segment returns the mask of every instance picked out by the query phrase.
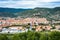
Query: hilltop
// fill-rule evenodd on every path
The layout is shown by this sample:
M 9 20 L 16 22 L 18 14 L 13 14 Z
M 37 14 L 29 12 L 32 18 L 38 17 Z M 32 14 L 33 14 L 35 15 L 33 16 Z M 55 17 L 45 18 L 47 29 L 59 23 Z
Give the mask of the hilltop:
M 49 20 L 53 19 L 54 20 L 60 20 L 60 7 L 50 8 L 41 8 L 37 7 L 33 9 L 19 9 L 7 8 L 0 8 L 0 16 L 5 17 L 18 17 L 19 16 L 24 18 L 29 17 L 36 17 L 43 18 L 44 17 L 48 19 Z
M 37 8 L 39 7 L 35 8 L 34 9 L 21 12 L 17 13 L 19 16 L 26 17 L 38 17 L 43 18 L 44 17 L 48 19 L 49 20 L 53 19 L 54 20 L 60 20 L 60 7 L 52 8 Z
M 26 9 L 18 8 L 20 9 L 10 8 L 4 8 L 0 7 L 0 17 L 14 17 L 18 16 L 14 13 L 22 12 L 28 10 L 32 10 L 30 9 Z

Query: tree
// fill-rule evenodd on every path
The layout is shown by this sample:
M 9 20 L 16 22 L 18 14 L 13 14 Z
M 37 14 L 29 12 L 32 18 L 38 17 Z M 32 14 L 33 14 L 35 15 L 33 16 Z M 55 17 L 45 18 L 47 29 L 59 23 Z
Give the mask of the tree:
M 0 40 L 8 40 L 8 38 L 6 34 L 0 34 Z
M 51 31 L 53 32 L 50 32 L 49 36 L 49 40 L 60 40 L 60 32 L 56 31 Z

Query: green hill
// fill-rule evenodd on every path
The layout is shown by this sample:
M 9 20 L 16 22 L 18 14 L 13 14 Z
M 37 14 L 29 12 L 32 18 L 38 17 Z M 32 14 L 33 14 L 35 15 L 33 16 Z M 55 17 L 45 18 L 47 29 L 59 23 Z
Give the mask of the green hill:
M 34 9 L 21 12 L 17 13 L 19 15 L 17 16 L 26 17 L 38 17 L 43 18 L 44 17 L 48 19 L 49 20 L 53 19 L 54 20 L 60 20 L 60 7 L 52 8 L 37 8 L 39 7 L 35 8 Z
M 20 9 L 10 8 L 4 8 L 0 7 L 0 17 L 16 17 L 18 16 L 14 13 L 23 12 L 23 11 L 32 10 L 30 9 L 26 9 L 18 8 Z
M 48 19 L 49 20 L 53 19 L 54 20 L 60 20 L 60 7 L 50 8 L 41 8 L 37 7 L 33 9 L 14 9 L 10 8 L 12 9 L 8 8 L 0 8 L 0 18 L 1 16 L 4 17 L 18 17 L 19 16 L 24 18 L 29 17 L 36 17 L 43 18 L 44 17 Z M 3 10 L 4 10 L 4 11 L 3 12 Z

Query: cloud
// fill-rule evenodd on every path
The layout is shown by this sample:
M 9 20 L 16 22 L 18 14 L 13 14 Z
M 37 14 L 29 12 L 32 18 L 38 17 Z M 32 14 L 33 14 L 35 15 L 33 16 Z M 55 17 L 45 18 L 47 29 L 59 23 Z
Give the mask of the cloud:
M 0 0 L 0 7 L 4 7 L 15 8 L 29 8 L 42 7 L 51 7 L 49 8 L 54 7 L 60 6 L 59 3 L 60 5 L 60 0 Z
M 60 1 L 60 0 L 0 0 L 1 1 L 36 1 L 45 2 L 49 2 Z

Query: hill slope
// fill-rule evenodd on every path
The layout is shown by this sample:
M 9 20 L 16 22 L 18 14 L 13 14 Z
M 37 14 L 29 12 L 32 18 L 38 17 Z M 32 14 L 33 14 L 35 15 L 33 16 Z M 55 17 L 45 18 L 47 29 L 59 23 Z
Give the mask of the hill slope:
M 16 13 L 21 12 L 28 10 L 32 10 L 30 9 L 21 9 L 20 7 L 20 9 L 8 8 L 1 8 L 0 6 L 0 16 L 3 17 L 15 17 L 18 16 L 14 14 Z
M 57 8 L 35 8 L 31 10 L 24 11 L 16 14 L 20 15 L 18 16 L 27 17 L 42 17 L 40 18 L 44 17 L 48 19 L 59 20 L 60 20 L 60 7 L 55 7 Z
M 0 16 L 7 17 L 16 17 L 20 16 L 21 17 L 26 17 L 24 18 L 29 17 L 40 17 L 40 18 L 44 17 L 48 19 L 49 20 L 53 19 L 54 20 L 60 20 L 60 7 L 52 8 L 37 8 L 39 7 L 32 9 L 18 9 L 6 8 L 0 8 Z

